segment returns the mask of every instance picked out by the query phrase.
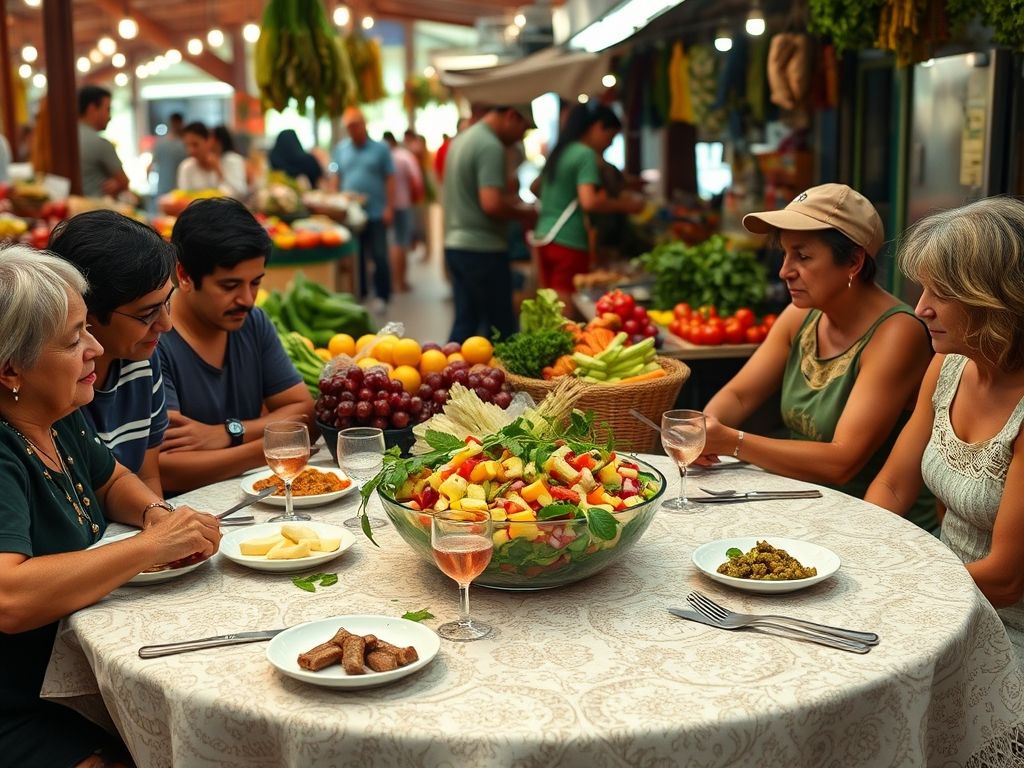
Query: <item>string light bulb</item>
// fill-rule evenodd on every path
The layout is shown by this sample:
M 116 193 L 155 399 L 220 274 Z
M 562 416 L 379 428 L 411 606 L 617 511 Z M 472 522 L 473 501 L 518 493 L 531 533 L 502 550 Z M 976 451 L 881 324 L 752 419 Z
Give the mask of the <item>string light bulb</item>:
M 126 58 L 123 53 L 117 52 L 111 58 L 111 63 L 115 68 L 119 69 L 123 68 L 126 64 Z
M 745 30 L 748 35 L 755 36 L 759 36 L 763 35 L 766 29 L 766 24 L 763 12 L 757 0 L 754 0 L 745 23 Z
M 128 40 L 134 39 L 138 34 L 138 24 L 132 17 L 123 17 L 118 23 L 118 33 L 121 38 Z
M 19 75 L 23 80 L 27 80 L 31 78 L 32 74 L 32 69 L 30 65 L 26 63 L 22 63 L 19 67 L 18 71 Z
M 340 5 L 333 11 L 333 20 L 335 24 L 340 27 L 345 27 L 351 22 L 351 13 L 348 7 L 344 5 Z
M 580 104 L 586 104 L 589 100 L 589 96 L 584 93 L 578 95 L 577 99 Z
M 26 6 L 33 8 L 38 8 L 41 4 L 41 0 L 24 0 Z
M 191 56 L 198 56 L 203 52 L 204 46 L 202 41 L 197 38 L 191 38 L 187 43 L 186 49 Z
M 716 35 L 714 42 L 714 47 L 720 52 L 727 52 L 732 49 L 733 43 L 730 33 L 726 29 L 721 29 Z
M 261 32 L 260 27 L 254 23 L 247 23 L 242 30 L 242 35 L 244 40 L 250 43 L 254 43 L 258 42 Z
M 96 47 L 90 50 L 88 56 L 89 60 L 94 64 L 98 64 L 103 61 L 104 56 Z
M 21 51 L 22 60 L 30 64 L 35 62 L 38 57 L 38 51 L 33 45 L 25 45 Z
M 207 42 L 211 47 L 216 48 L 222 46 L 225 40 L 223 32 L 218 28 L 212 28 L 207 34 Z
M 602 76 L 602 85 L 606 88 L 613 88 L 616 84 L 617 80 L 614 74 L 609 74 Z
M 166 60 L 168 64 L 176 64 L 182 62 L 182 56 L 179 50 L 175 48 L 170 48 L 164 55 Z
M 127 74 L 123 72 L 119 72 L 115 75 L 114 80 L 115 84 L 120 87 L 125 87 L 128 83 L 129 79 Z
M 83 56 L 76 59 L 76 67 L 79 72 L 83 73 L 87 73 L 91 67 L 91 63 L 88 57 Z
M 97 48 L 100 53 L 105 56 L 112 56 L 117 50 L 117 45 L 113 38 L 104 35 L 97 43 Z
M 372 16 L 368 15 L 362 18 L 361 24 L 362 28 L 367 31 L 373 28 L 375 22 Z
M 42 73 L 36 73 L 32 78 L 32 83 L 36 88 L 41 89 L 46 87 L 47 81 L 46 76 Z

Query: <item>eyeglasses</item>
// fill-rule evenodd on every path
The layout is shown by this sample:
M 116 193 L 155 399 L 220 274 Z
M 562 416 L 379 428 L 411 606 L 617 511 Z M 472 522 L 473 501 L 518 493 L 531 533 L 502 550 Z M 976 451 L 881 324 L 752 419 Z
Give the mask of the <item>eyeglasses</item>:
M 159 318 L 163 310 L 170 314 L 171 303 L 171 299 L 175 289 L 172 288 L 164 302 L 152 310 L 143 315 L 137 315 L 123 312 L 116 310 L 111 310 L 113 314 L 118 314 L 132 319 L 146 326 L 152 326 Z

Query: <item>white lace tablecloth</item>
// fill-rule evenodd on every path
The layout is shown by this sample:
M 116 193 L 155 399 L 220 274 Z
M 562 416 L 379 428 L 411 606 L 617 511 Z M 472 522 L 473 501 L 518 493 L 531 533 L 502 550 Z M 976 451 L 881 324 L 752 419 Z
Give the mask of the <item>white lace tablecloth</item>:
M 139 659 L 138 647 L 237 631 L 280 627 L 342 614 L 392 614 L 427 608 L 437 617 L 425 624 L 432 627 L 457 615 L 455 583 L 418 558 L 390 527 L 377 533 L 380 549 L 363 540 L 324 570 L 338 573 L 340 583 L 312 594 L 296 589 L 289 575 L 254 572 L 218 556 L 192 573 L 162 585 L 123 588 L 65 621 L 44 684 L 43 696 L 71 700 L 99 692 L 139 765 L 261 768 L 339 766 L 718 766 L 1020 766 L 1004 749 L 1012 732 L 1024 733 L 1024 681 L 1000 621 L 957 559 L 939 541 L 893 515 L 828 489 L 823 499 L 710 506 L 690 516 L 662 512 L 624 560 L 585 582 L 555 590 L 522 594 L 473 588 L 473 614 L 495 626 L 490 638 L 466 644 L 443 641 L 439 655 L 422 671 L 385 687 L 359 691 L 323 690 L 280 675 L 267 662 L 263 643 L 199 651 L 152 660 Z M 749 595 L 718 585 L 696 572 L 689 555 L 701 543 L 733 535 L 785 536 L 810 540 L 834 550 L 844 562 L 837 574 L 819 585 L 789 595 Z M 696 587 L 735 610 L 780 612 L 880 634 L 882 643 L 865 656 L 750 632 L 728 632 L 674 618 L 665 608 L 685 606 L 685 594 Z M 699 484 L 715 488 L 797 488 L 802 484 L 742 468 L 703 476 Z M 200 508 L 221 510 L 242 496 L 238 481 L 229 481 L 180 497 Z M 314 519 L 337 522 L 353 514 L 355 497 L 312 511 Z M 650 457 L 669 477 L 675 491 L 675 469 L 665 457 Z M 278 511 L 258 504 L 258 521 Z

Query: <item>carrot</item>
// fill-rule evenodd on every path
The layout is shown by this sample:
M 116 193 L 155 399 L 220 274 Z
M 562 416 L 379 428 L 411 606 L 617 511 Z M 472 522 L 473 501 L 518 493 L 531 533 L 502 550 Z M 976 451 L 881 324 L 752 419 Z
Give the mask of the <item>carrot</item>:
M 618 384 L 637 383 L 645 381 L 655 380 L 663 377 L 667 375 L 664 369 L 660 368 L 657 370 L 621 379 L 614 383 Z

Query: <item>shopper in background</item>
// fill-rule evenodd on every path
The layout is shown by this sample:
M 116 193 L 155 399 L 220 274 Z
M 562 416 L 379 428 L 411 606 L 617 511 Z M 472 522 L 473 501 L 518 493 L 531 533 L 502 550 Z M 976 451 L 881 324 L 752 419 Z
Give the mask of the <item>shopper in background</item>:
M 89 330 L 83 293 L 89 285 L 73 264 L 19 244 L 0 249 L 0 657 L 0 752 L 4 766 L 124 766 L 133 764 L 120 740 L 66 706 L 40 699 L 40 691 L 61 618 L 98 601 L 146 569 L 195 555 L 207 558 L 216 552 L 221 537 L 217 519 L 182 506 L 175 509 L 118 462 L 96 438 L 78 409 L 93 400 L 94 360 L 104 352 Z M 105 532 L 109 520 L 143 529 L 138 535 L 90 550 Z
M 111 111 L 111 92 L 98 86 L 85 85 L 78 92 L 78 103 L 79 121 L 78 126 L 80 165 L 83 195 L 89 197 L 116 196 L 128 188 L 129 182 L 114 147 L 110 142 L 99 135 L 109 124 Z
M 360 299 L 369 296 L 368 267 L 372 262 L 374 288 L 377 295 L 370 306 L 376 314 L 383 314 L 386 310 L 392 288 L 387 245 L 387 231 L 393 220 L 394 202 L 394 167 L 390 150 L 384 143 L 369 139 L 364 116 L 358 108 L 348 107 L 343 114 L 342 121 L 349 135 L 333 149 L 332 159 L 337 168 L 341 190 L 358 193 L 364 196 L 367 221 L 360 235 L 359 285 Z
M 219 154 L 220 162 L 226 176 L 233 181 L 231 186 L 235 186 L 234 179 L 240 178 L 244 180 L 241 185 L 234 190 L 239 194 L 234 195 L 237 199 L 242 199 L 248 194 L 249 184 L 249 177 L 246 158 L 241 148 L 225 125 L 218 125 L 211 130 L 211 143 L 213 150 Z M 248 142 L 246 142 L 246 153 Z
M 171 328 L 170 301 L 174 289 L 170 279 L 176 262 L 175 249 L 149 226 L 112 211 L 100 210 L 83 213 L 59 223 L 50 235 L 49 250 L 75 265 L 91 282 L 85 297 L 90 331 L 104 349 L 94 361 L 96 378 L 94 399 L 83 408 L 83 415 L 118 460 L 161 496 L 159 453 L 168 421 L 158 348 L 159 336 Z
M 593 254 L 585 214 L 594 213 L 636 213 L 643 209 L 643 198 L 631 195 L 614 198 L 608 197 L 600 187 L 599 160 L 621 128 L 621 122 L 612 109 L 603 105 L 579 104 L 570 110 L 558 140 L 550 154 L 540 179 L 540 213 L 534 240 L 538 250 L 540 286 L 555 289 L 567 307 L 573 307 L 574 276 L 593 270 Z
M 390 132 L 385 132 L 383 139 L 390 149 L 395 172 L 394 177 L 394 212 L 391 230 L 391 264 L 393 288 L 397 292 L 408 292 L 410 288 L 406 280 L 408 252 L 413 240 L 414 212 L 414 201 L 422 198 L 424 181 L 419 164 L 415 156 L 404 146 L 398 144 L 394 135 Z
M 736 376 L 706 405 L 707 429 L 706 453 L 710 456 L 725 455 L 745 460 L 777 474 L 835 487 L 862 498 L 907 420 L 932 354 L 927 332 L 912 309 L 874 283 L 875 257 L 884 242 L 882 221 L 871 202 L 843 184 L 826 184 L 806 190 L 781 211 L 747 214 L 742 223 L 751 232 L 777 235 L 785 256 L 779 273 L 793 300 L 777 319 L 766 339 Z M 740 427 L 780 386 L 782 418 L 789 431 L 789 440 L 746 434 Z M 937 528 L 933 501 L 926 493 L 915 502 L 907 517 L 928 531 Z
M 418 165 L 422 182 L 411 201 L 411 216 L 412 220 L 410 248 L 414 251 L 428 252 L 427 233 L 427 212 L 430 202 L 436 199 L 436 183 L 432 175 L 432 164 L 425 138 L 410 128 L 405 131 L 402 144 L 411 154 Z
M 1020 662 L 1024 665 L 1024 494 L 1024 437 L 1020 431 L 1024 418 L 1024 202 L 1001 196 L 932 215 L 912 226 L 901 245 L 899 262 L 903 272 L 923 286 L 916 312 L 927 325 L 937 354 L 924 377 L 914 414 L 898 439 L 889 458 L 864 498 L 899 514 L 906 514 L 923 483 L 934 493 L 944 511 L 940 538 L 964 563 L 979 589 L 999 611 Z
M 516 195 L 507 191 L 505 148 L 522 140 L 527 130 L 536 127 L 529 104 L 493 107 L 476 123 L 455 137 L 448 152 L 443 188 L 446 262 L 452 282 L 455 317 L 449 340 L 460 342 L 473 335 L 490 336 L 493 326 L 503 338 L 515 332 L 517 326 L 512 303 L 512 279 L 509 261 L 507 222 L 516 219 L 528 228 L 536 221 L 536 212 Z
M 294 365 L 290 362 L 268 317 L 254 304 L 272 244 L 265 230 L 240 202 L 225 197 L 192 201 L 175 223 L 171 239 L 178 252 L 175 297 L 171 307 L 174 328 L 159 339 L 170 425 L 161 448 L 160 467 L 163 487 L 182 492 L 232 477 L 263 464 L 262 429 L 271 421 L 298 420 L 312 427 L 313 402 Z
M 173 190 L 176 186 L 178 168 L 188 155 L 182 136 L 184 125 L 184 119 L 181 113 L 175 112 L 170 115 L 168 123 L 168 131 L 166 135 L 157 141 L 154 147 L 149 172 L 155 170 L 157 174 L 156 195 L 161 196 Z
M 221 144 L 225 139 L 215 137 L 202 122 L 191 122 L 183 130 L 183 139 L 189 157 L 181 163 L 178 170 L 177 188 L 188 191 L 209 190 L 217 190 L 227 196 L 241 198 L 245 196 L 247 189 L 246 171 L 244 159 L 229 149 L 222 153 Z M 230 134 L 226 139 L 230 144 Z
M 294 179 L 305 178 L 310 188 L 315 189 L 323 175 L 323 170 L 320 164 L 314 156 L 304 150 L 295 131 L 291 129 L 285 129 L 278 134 L 268 158 L 271 169 L 281 172 Z

